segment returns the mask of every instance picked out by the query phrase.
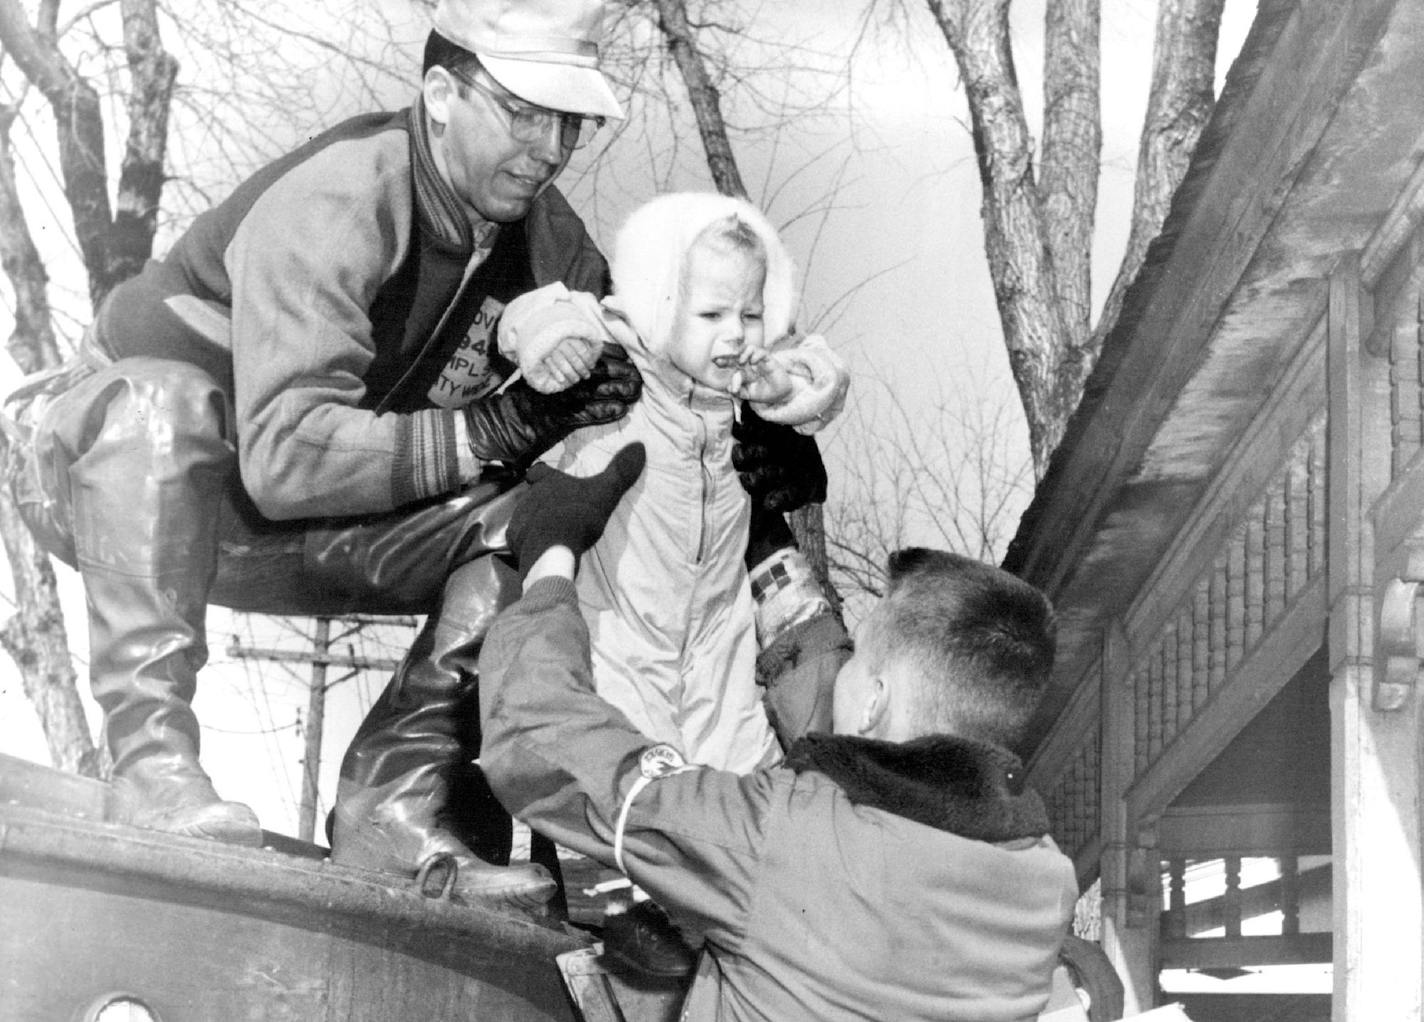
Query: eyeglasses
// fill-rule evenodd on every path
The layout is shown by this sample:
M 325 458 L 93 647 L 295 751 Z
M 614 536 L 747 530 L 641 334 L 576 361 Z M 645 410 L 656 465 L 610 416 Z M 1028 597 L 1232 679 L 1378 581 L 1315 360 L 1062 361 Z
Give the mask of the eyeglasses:
M 446 70 L 461 83 L 476 89 L 508 117 L 510 134 L 520 142 L 531 143 L 547 137 L 551 125 L 556 118 L 559 125 L 559 139 L 561 147 L 566 150 L 580 149 L 587 145 L 604 122 L 604 118 L 556 111 L 531 105 L 515 105 L 504 95 L 476 79 L 451 69 Z

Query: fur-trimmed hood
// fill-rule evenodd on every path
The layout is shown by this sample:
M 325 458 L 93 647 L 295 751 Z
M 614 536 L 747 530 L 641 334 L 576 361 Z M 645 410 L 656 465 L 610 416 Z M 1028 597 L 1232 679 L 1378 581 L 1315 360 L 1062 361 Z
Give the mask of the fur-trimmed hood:
M 667 343 L 678 301 L 680 279 L 688 251 L 699 234 L 713 222 L 735 215 L 748 224 L 761 238 L 767 253 L 767 273 L 763 296 L 766 339 L 768 345 L 789 333 L 794 323 L 798 300 L 794 264 L 778 235 L 764 215 L 746 200 L 714 193 L 684 192 L 663 194 L 649 201 L 630 216 L 616 236 L 611 268 L 614 292 L 631 325 L 654 355 L 661 352 Z
M 1042 837 L 1049 830 L 1046 810 L 1038 794 L 1025 786 L 1023 766 L 1016 756 L 999 746 L 943 735 L 928 736 L 900 744 L 846 735 L 811 734 L 794 743 L 784 764 L 796 772 L 815 771 L 832 779 L 854 804 L 873 807 L 964 837 L 996 843 Z

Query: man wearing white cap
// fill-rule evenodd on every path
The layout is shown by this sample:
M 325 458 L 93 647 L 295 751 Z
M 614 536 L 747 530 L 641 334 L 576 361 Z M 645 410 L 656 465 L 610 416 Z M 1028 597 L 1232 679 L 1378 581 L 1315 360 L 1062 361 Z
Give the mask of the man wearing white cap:
M 29 434 L 15 488 L 24 519 L 45 547 L 81 572 L 89 606 L 91 679 L 113 760 L 116 818 L 140 827 L 251 845 L 264 839 L 249 807 L 221 799 L 198 762 L 199 726 L 190 704 L 207 654 L 204 619 L 208 603 L 277 614 L 429 614 L 427 624 L 344 758 L 335 816 L 334 859 L 406 878 L 437 856 L 458 866 L 456 896 L 525 905 L 542 903 L 555 888 L 543 868 L 488 866 L 445 826 L 450 780 L 471 758 L 473 667 L 480 637 L 500 598 L 500 566 L 486 553 L 503 548 L 503 525 L 527 464 L 575 427 L 620 418 L 639 393 L 640 380 L 620 351 L 608 351 L 569 392 L 546 397 L 519 383 L 495 393 L 509 367 L 490 355 L 492 329 L 506 301 L 553 281 L 601 293 L 608 287 L 604 260 L 552 181 L 604 118 L 622 113 L 599 67 L 601 0 L 441 0 L 420 89 L 410 109 L 349 119 L 254 174 L 225 201 L 197 218 L 168 254 L 110 293 L 72 364 L 14 395 L 8 409 Z
M 333 860 L 406 879 L 434 860 L 457 866 L 455 897 L 526 906 L 542 904 L 556 889 L 546 869 L 507 862 L 509 822 L 501 810 L 463 831 L 450 810 L 478 808 L 477 796 L 452 797 L 453 782 L 478 785 L 474 666 L 486 626 L 508 594 L 504 526 L 528 464 L 578 426 L 617 420 L 640 393 L 639 375 L 616 346 L 574 370 L 581 382 L 549 396 L 520 383 L 499 389 L 509 371 L 490 343 L 501 309 L 518 294 L 558 281 L 577 291 L 607 292 L 607 266 L 578 217 L 551 184 L 575 149 L 621 108 L 598 68 L 603 0 L 440 0 L 427 44 L 421 88 L 408 110 L 352 117 L 254 174 L 225 201 L 197 218 L 168 254 L 110 293 L 70 365 L 14 394 L 7 408 L 29 436 L 13 486 L 22 515 L 43 546 L 81 572 L 89 605 L 91 681 L 113 760 L 116 818 L 136 826 L 251 845 L 264 839 L 249 807 L 221 799 L 198 762 L 199 726 L 190 704 L 207 654 L 204 619 L 208 603 L 273 614 L 429 614 L 426 625 L 354 738 L 343 762 L 334 813 Z M 806 500 L 820 463 L 779 464 L 774 455 L 758 482 L 782 490 L 782 507 Z

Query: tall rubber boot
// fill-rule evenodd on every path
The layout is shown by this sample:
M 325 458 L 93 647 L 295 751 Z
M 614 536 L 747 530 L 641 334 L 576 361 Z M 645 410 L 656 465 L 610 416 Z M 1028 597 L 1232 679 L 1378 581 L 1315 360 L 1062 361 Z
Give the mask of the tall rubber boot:
M 450 828 L 447 817 L 452 778 L 477 754 L 463 745 L 459 737 L 477 711 L 476 665 L 479 648 L 498 609 L 518 595 L 515 573 L 488 555 L 457 569 L 446 583 L 440 611 L 431 616 L 396 673 L 359 728 L 343 760 L 333 816 L 332 860 L 338 864 L 410 878 L 438 856 L 448 856 L 458 868 L 451 896 L 466 903 L 501 904 L 527 910 L 541 908 L 557 889 L 547 870 L 534 864 L 497 865 L 481 860 Z
M 205 374 L 181 364 L 144 359 L 110 369 L 85 382 L 66 398 L 80 404 L 84 444 L 69 468 L 77 563 L 85 585 L 89 613 L 91 685 L 105 716 L 104 732 L 113 761 L 113 815 L 118 821 L 162 831 L 254 846 L 262 843 L 262 831 L 250 807 L 221 799 L 199 764 L 199 728 L 191 706 L 198 671 L 206 661 L 205 615 L 208 592 L 216 569 L 218 512 L 221 489 L 234 471 L 235 452 L 226 438 L 226 398 Z

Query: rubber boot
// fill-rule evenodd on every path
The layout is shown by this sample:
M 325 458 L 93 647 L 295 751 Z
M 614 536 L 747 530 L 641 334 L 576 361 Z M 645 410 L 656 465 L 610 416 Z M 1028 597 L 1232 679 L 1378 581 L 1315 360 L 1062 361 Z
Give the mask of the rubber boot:
M 222 800 L 199 764 L 198 722 L 190 706 L 196 672 L 206 655 L 201 628 L 203 606 L 172 599 L 182 588 L 146 578 L 99 578 L 85 577 L 91 624 L 91 670 L 94 692 L 105 713 L 105 734 L 114 763 L 111 814 L 114 821 L 170 833 L 259 847 L 264 839 L 257 817 L 246 804 Z
M 498 609 L 517 594 L 517 579 L 507 566 L 488 556 L 458 568 L 446 583 L 440 612 L 432 615 L 394 676 L 361 725 L 343 760 L 333 816 L 332 861 L 341 865 L 411 878 L 439 857 L 458 867 L 450 896 L 465 903 L 510 906 L 524 910 L 541 909 L 557 889 L 547 870 L 534 864 L 494 865 L 481 859 L 455 835 L 447 820 L 453 777 L 467 768 L 476 754 L 460 741 L 461 732 L 477 712 L 476 662 L 481 643 Z
M 113 762 L 112 815 L 117 821 L 171 833 L 255 846 L 262 844 L 262 832 L 254 812 L 244 804 L 221 800 L 199 762 L 199 728 L 191 706 L 197 674 L 207 657 L 204 625 L 208 591 L 216 569 L 218 510 L 221 489 L 233 471 L 236 455 L 225 437 L 226 399 L 205 374 L 180 364 L 136 359 L 132 372 L 105 371 L 68 397 L 84 406 L 89 441 L 69 466 L 75 549 L 88 600 L 91 688 L 105 714 L 104 731 Z

